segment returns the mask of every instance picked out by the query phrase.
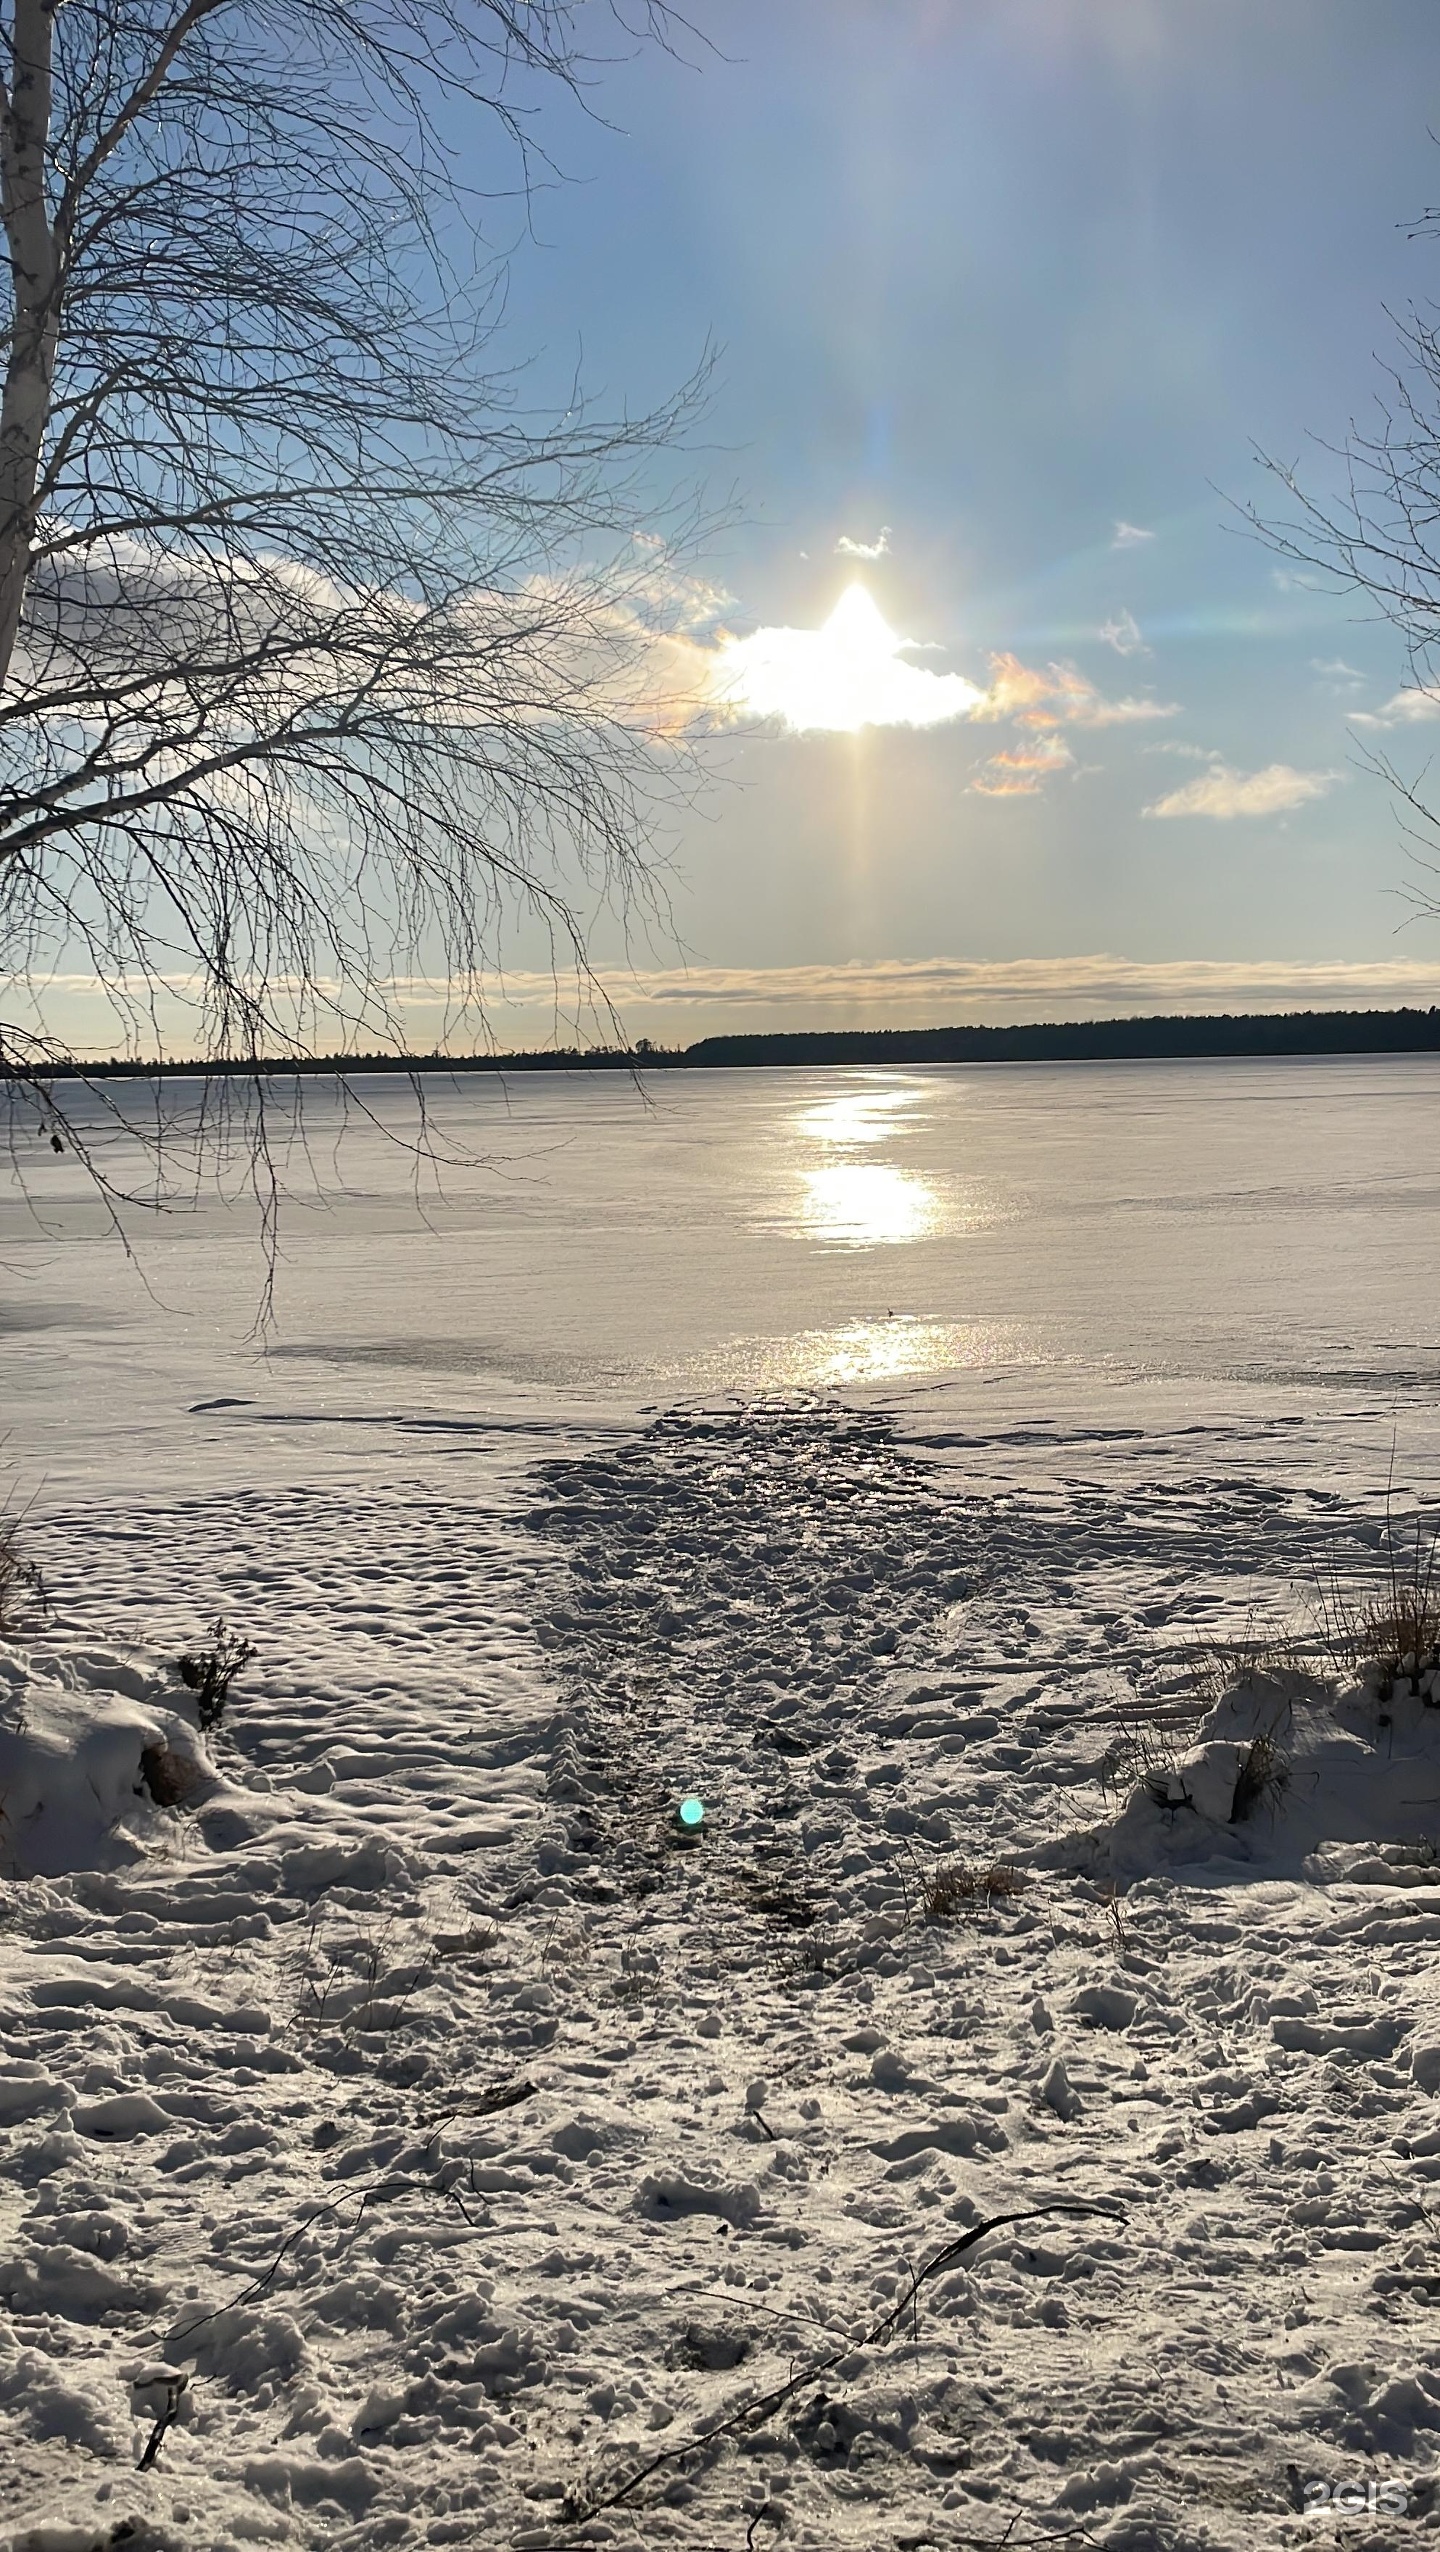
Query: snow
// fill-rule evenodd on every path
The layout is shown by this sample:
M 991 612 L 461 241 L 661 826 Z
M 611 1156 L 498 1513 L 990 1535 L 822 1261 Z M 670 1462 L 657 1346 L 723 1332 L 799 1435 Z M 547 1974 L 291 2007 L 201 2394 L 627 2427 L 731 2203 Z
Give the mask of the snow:
M 0 2501 L 11 2544 L 741 2544 L 1092 2539 L 1118 2548 L 1308 2540 L 1294 2483 L 1399 2480 L 1410 2513 L 1366 2513 L 1370 2544 L 1428 2529 L 1440 2433 L 1430 2181 L 1440 2172 L 1439 1715 L 1423 1697 L 1282 1678 L 1202 1702 L 1184 1673 L 1186 1645 L 1290 1600 L 1313 1540 L 1372 1559 L 1377 1502 L 1255 1476 L 1162 1433 L 1063 1460 L 825 1399 L 681 1412 L 331 1499 L 281 1487 L 92 1513 L 76 1588 L 64 1514 L 43 1529 L 58 1618 L 4 1651 L 7 1765 L 37 1857 L 8 1844 L 0 2121 L 7 2143 L 0 2399 L 13 2439 Z M 192 1614 L 234 1613 L 242 1573 L 261 1650 L 208 1746 L 172 1665 L 193 1618 L 157 1640 L 181 1548 Z M 927 1921 L 926 1880 L 958 1861 L 1025 1880 Z M 1236 1766 L 1262 1727 L 1285 1752 L 1286 1781 L 1233 1823 Z M 915 2274 L 986 2218 L 1062 2203 L 1101 2210 L 1000 2228 L 907 2296 Z M 193 1795 L 162 1809 L 144 1794 L 143 1752 L 158 1741 L 196 1767 Z M 1139 1712 L 1164 1755 L 1125 1767 Z M 688 1794 L 706 1805 L 698 1840 L 676 1818 Z M 182 2375 L 155 2462 L 138 2462 Z
M 60 1254 L 84 1333 L 30 1538 L 54 1611 L 0 1648 L 0 2434 L 0 2540 L 15 2552 L 397 2546 L 876 2547 L 1089 2541 L 1113 2552 L 1234 2552 L 1327 2539 L 1387 2552 L 1439 2527 L 1440 1713 L 1431 1694 L 1277 1671 L 1229 1689 L 1195 1661 L 1297 1617 L 1317 1563 L 1373 1573 L 1433 1217 L 1370 1200 L 1376 1298 L 1345 1328 L 1361 1213 L 1288 1342 L 1101 1367 L 1091 1349 L 816 1389 L 763 1338 L 754 1284 L 718 1219 L 654 1294 L 655 1356 L 602 1330 L 625 1286 L 583 1287 L 602 1172 L 580 1145 L 562 1373 L 467 1365 L 400 1322 L 452 1270 L 454 1333 L 490 1340 L 479 1296 L 519 1300 L 521 1263 L 461 1212 L 406 1259 L 401 1210 L 376 1173 L 362 1234 L 321 1221 L 296 1243 L 296 1285 L 317 1320 L 326 1282 L 361 1309 L 329 1362 L 245 1346 L 213 1204 L 174 1246 L 186 1307 L 136 1308 L 81 1241 Z M 835 1253 L 810 1299 L 791 1268 L 774 1333 L 852 1339 L 909 1281 Z M 175 1662 L 220 1614 L 258 1648 L 206 1737 Z M 1434 1391 L 1409 1378 L 1396 1467 L 1402 1507 L 1430 1476 Z M 1144 1215 L 1176 1262 L 1173 1335 L 1198 1335 L 1187 1216 Z M 40 1473 L 51 1365 L 15 1393 L 17 1444 Z M 698 1328 L 732 1317 L 744 1335 L 723 1389 Z M 1117 1195 L 1140 1192 L 1116 1100 L 1104 1127 Z M 1284 1763 L 1236 1815 L 1239 1774 L 1263 1735 Z M 1204 1265 L 1256 1263 L 1248 1200 Z M 1096 1303 L 1119 1282 L 1094 1217 L 1082 1279 Z M 1025 1225 L 994 1218 L 1014 1271 Z

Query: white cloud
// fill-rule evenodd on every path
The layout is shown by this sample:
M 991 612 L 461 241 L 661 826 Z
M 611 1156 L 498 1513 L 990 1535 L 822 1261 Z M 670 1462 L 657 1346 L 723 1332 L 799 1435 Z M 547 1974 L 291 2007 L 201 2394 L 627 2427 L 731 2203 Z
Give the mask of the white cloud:
M 1179 704 L 1159 702 L 1141 695 L 1110 699 L 1071 664 L 1060 662 L 1031 669 L 1010 653 L 991 657 L 992 684 L 976 717 L 1011 718 L 1028 729 L 1075 725 L 1095 728 L 1163 719 L 1177 714 Z
M 1252 773 L 1243 773 L 1218 762 L 1207 771 L 1144 809 L 1146 816 L 1161 818 L 1196 816 L 1217 820 L 1266 816 L 1289 811 L 1327 794 L 1338 776 L 1330 772 L 1303 772 L 1279 762 Z
M 1108 697 L 1071 663 L 1028 666 L 1009 652 L 992 656 L 985 688 L 960 673 L 933 672 L 910 661 L 921 649 L 889 628 L 868 590 L 853 584 L 819 630 L 765 627 L 743 637 L 722 633 L 708 657 L 708 695 L 713 711 L 723 718 L 775 719 L 793 733 L 857 733 L 867 728 L 936 726 L 961 721 L 1012 726 L 1016 743 L 992 756 L 972 785 L 989 796 L 1034 795 L 1043 780 L 1074 768 L 1074 757 L 1058 731 L 1146 722 L 1175 715 L 1177 705 L 1144 696 Z
M 102 535 L 39 561 L 32 576 L 16 672 L 64 702 L 67 680 L 83 699 L 91 682 L 123 669 L 130 719 L 185 730 L 198 697 L 217 727 L 300 713 L 354 685 L 377 712 L 412 708 L 467 728 L 507 718 L 526 725 L 583 708 L 672 743 L 710 713 L 709 680 L 718 623 L 732 599 L 719 587 L 675 570 L 658 535 L 638 533 L 631 557 L 609 568 L 538 573 L 509 588 L 473 589 L 439 616 L 414 668 L 406 648 L 422 605 L 394 588 L 360 591 L 286 557 L 264 553 L 236 560 L 173 552 L 124 534 Z M 193 693 L 190 667 L 210 667 Z
M 842 533 L 835 543 L 835 553 L 864 561 L 875 561 L 889 554 L 890 540 L 890 526 L 882 527 L 876 540 L 870 543 L 859 541 Z
M 1153 530 L 1141 527 L 1123 519 L 1115 521 L 1111 547 L 1120 550 L 1130 549 L 1144 545 L 1154 540 L 1156 536 Z
M 1099 628 L 1097 635 L 1123 657 L 1150 652 L 1137 623 L 1128 609 L 1121 609 Z
M 1218 960 L 1136 961 L 1102 953 L 1069 957 L 974 961 L 943 957 L 914 960 L 883 959 L 780 967 L 704 967 L 651 970 L 611 981 L 609 989 L 624 1010 L 633 996 L 680 1010 L 716 1003 L 747 1009 L 813 1005 L 913 1013 L 918 1005 L 941 1019 L 946 1006 L 1016 1007 L 1036 1017 L 1038 1002 L 1089 1013 L 1097 1009 L 1339 1007 L 1440 1000 L 1440 954 L 1429 960 Z M 533 977 L 536 994 L 553 1000 L 553 980 Z M 522 979 L 510 974 L 506 987 L 516 991 Z
M 1311 670 L 1333 691 L 1351 690 L 1364 684 L 1366 676 L 1341 658 L 1331 659 L 1310 659 Z
M 1033 796 L 1039 794 L 1045 781 L 1076 769 L 1075 755 L 1061 736 L 1054 732 L 1020 740 L 1015 747 L 998 751 L 981 766 L 969 784 L 972 792 L 992 797 Z
M 1400 725 L 1430 722 L 1440 717 L 1440 686 L 1407 686 L 1398 692 L 1376 712 L 1353 712 L 1353 724 L 1372 729 L 1385 729 Z
M 1440 1004 L 1440 953 L 1427 960 L 1182 960 L 1151 962 L 1096 953 L 977 962 L 942 956 L 913 961 L 882 959 L 789 966 L 678 966 L 608 972 L 604 985 L 629 1034 L 676 1046 L 726 1030 L 936 1026 L 978 1020 L 1070 1019 L 1154 1013 L 1365 1008 Z M 542 969 L 516 968 L 475 983 L 463 1021 L 443 985 L 418 975 L 394 977 L 381 990 L 414 1050 L 427 1052 L 450 1039 L 458 1053 L 478 1043 L 473 1023 L 480 1012 L 503 1047 L 614 1041 L 614 1027 L 589 987 Z M 51 1028 L 79 1055 L 115 1052 L 115 1026 L 108 980 L 79 972 L 55 975 L 45 987 Z M 180 1055 L 196 1051 L 198 984 L 181 976 L 163 986 L 158 1026 L 164 1050 Z
M 1160 755 L 1175 758 L 1211 763 L 1217 762 L 1220 758 L 1213 749 L 1204 748 L 1192 742 L 1166 739 L 1141 745 L 1140 751 L 1148 755 Z

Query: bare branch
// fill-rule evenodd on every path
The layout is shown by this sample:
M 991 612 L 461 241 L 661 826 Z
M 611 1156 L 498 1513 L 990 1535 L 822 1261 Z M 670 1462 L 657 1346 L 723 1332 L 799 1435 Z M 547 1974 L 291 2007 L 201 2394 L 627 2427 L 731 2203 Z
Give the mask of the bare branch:
M 447 985 L 459 1023 L 483 1036 L 478 989 L 507 926 L 527 912 L 584 974 L 583 909 L 662 910 L 655 816 L 693 778 L 694 634 L 710 604 L 682 572 L 698 509 L 656 489 L 656 458 L 691 432 L 709 364 L 656 412 L 600 416 L 577 394 L 559 417 L 528 404 L 526 377 L 496 360 L 505 271 L 474 231 L 482 132 L 512 153 L 523 189 L 546 84 L 585 92 L 601 64 L 590 31 L 607 20 L 619 43 L 668 38 L 681 22 L 648 0 L 634 10 L 569 0 L 228 0 L 0 0 L 0 174 L 11 289 L 0 332 L 0 965 L 28 995 L 37 1025 L 0 1032 L 0 1070 L 41 1128 L 59 1126 L 49 1071 L 64 1052 L 45 1024 L 47 975 L 79 957 L 105 989 L 126 1050 L 155 1052 L 164 986 L 189 981 L 201 1051 L 249 1062 L 404 1039 L 391 985 L 408 965 Z
M 1354 426 L 1342 445 L 1318 447 L 1326 464 L 1338 464 L 1338 492 L 1320 496 L 1309 491 L 1298 469 L 1261 454 L 1262 465 L 1283 493 L 1284 511 L 1275 517 L 1254 504 L 1240 509 L 1251 529 L 1306 576 L 1328 590 L 1351 594 L 1375 618 L 1388 622 L 1402 641 L 1409 677 L 1409 698 L 1389 713 L 1393 722 L 1440 704 L 1440 317 L 1414 309 L 1397 326 L 1399 357 L 1387 372 L 1377 425 L 1365 432 Z M 1406 780 L 1386 750 L 1359 747 L 1358 760 L 1389 783 L 1401 811 L 1402 830 L 1414 865 L 1415 883 L 1404 893 L 1415 917 L 1440 917 L 1432 855 L 1440 846 L 1440 815 L 1425 795 L 1425 774 Z M 1437 215 L 1428 212 L 1413 229 L 1416 236 L 1436 235 Z

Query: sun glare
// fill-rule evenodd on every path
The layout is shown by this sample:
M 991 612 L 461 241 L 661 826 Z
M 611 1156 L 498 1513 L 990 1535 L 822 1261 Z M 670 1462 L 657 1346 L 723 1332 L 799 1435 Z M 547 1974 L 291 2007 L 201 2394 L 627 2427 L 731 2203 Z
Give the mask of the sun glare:
M 791 731 L 854 733 L 871 726 L 930 726 L 970 715 L 987 695 L 961 675 L 935 673 L 906 662 L 906 650 L 913 645 L 890 628 L 868 590 L 858 583 L 850 585 L 821 629 L 762 628 L 745 638 L 726 637 L 721 646 L 714 686 L 716 699 L 738 714 L 781 720 Z
M 918 1241 L 936 1230 L 941 1218 L 939 1198 L 927 1182 L 889 1163 L 839 1163 L 804 1173 L 803 1226 L 813 1239 L 841 1247 L 865 1248 Z

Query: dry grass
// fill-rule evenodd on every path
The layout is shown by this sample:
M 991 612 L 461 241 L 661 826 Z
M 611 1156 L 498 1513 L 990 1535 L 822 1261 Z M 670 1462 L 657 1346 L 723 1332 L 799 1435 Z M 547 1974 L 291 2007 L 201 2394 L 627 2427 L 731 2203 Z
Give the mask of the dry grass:
M 1238 1769 L 1230 1814 L 1231 1824 L 1247 1822 L 1261 1807 L 1277 1805 L 1289 1780 L 1289 1762 L 1271 1734 L 1263 1731 L 1255 1736 L 1242 1756 Z
M 461 1958 L 488 1958 L 497 1948 L 500 1936 L 498 1926 L 492 1922 L 478 1926 L 471 1926 L 462 1932 L 452 1933 L 439 1932 L 434 1936 L 433 1947 L 436 1959 L 441 1962 Z
M 799 1929 L 809 1928 L 818 1920 L 821 1910 L 821 1901 L 818 1895 L 781 1883 L 762 1883 L 751 1890 L 748 1901 L 752 1910 L 774 1921 Z
M 983 1864 L 960 1861 L 939 1862 L 922 1880 L 921 1901 L 925 1922 L 936 1925 L 989 1910 L 995 1903 L 1016 1898 L 1029 1883 L 1026 1873 L 1002 1861 Z
M 1187 1804 L 1182 1768 L 1211 1713 L 1232 1694 L 1248 1697 L 1251 1734 L 1240 1752 L 1229 1821 L 1236 1825 L 1278 1807 L 1291 1777 L 1285 1743 L 1297 1706 L 1330 1700 L 1362 1680 L 1383 1705 L 1402 1688 L 1440 1709 L 1440 1516 L 1416 1510 L 1401 1518 L 1388 1495 L 1379 1549 L 1368 1567 L 1347 1543 L 1316 1552 L 1308 1596 L 1299 1588 L 1290 1620 L 1252 1614 L 1238 1635 L 1195 1639 L 1183 1658 L 1191 1694 L 1142 1697 L 1115 1713 L 1114 1734 L 1096 1770 L 1102 1793 L 1118 1804 L 1134 1787 L 1144 1787 L 1158 1807 L 1172 1811 Z
M 1125 1923 L 1122 1906 L 1120 1884 L 1113 1876 L 1097 1884 L 1097 1895 L 1111 1929 L 1116 1953 L 1123 1956 L 1130 1946 L 1130 1936 Z
M 1357 1561 L 1352 1549 L 1332 1545 L 1312 1558 L 1309 1591 L 1298 1591 L 1295 1617 L 1281 1624 L 1252 1619 L 1238 1638 L 1197 1640 L 1185 1663 L 1198 1705 L 1211 1709 L 1230 1693 L 1278 1683 L 1333 1687 L 1369 1675 L 1387 1696 L 1405 1682 L 1417 1693 L 1425 1677 L 1440 1673 L 1440 1514 L 1419 1509 L 1401 1516 L 1388 1492 L 1380 1545 L 1371 1566 Z M 1144 1757 L 1146 1748 L 1132 1743 L 1125 1750 L 1131 1761 Z M 1149 1749 L 1155 1760 L 1163 1760 L 1163 1744 Z
M 1349 1683 L 1369 1673 L 1387 1698 L 1401 1683 L 1418 1692 L 1424 1677 L 1440 1672 L 1440 1514 L 1399 1516 L 1388 1493 L 1380 1549 L 1368 1570 L 1334 1547 L 1313 1560 L 1309 1593 L 1299 1620 L 1280 1626 L 1251 1623 L 1237 1640 L 1199 1642 L 1189 1654 L 1189 1673 L 1198 1701 L 1211 1708 L 1231 1692 L 1278 1682 Z
M 37 1564 L 27 1557 L 23 1545 L 28 1508 L 17 1508 L 8 1496 L 0 1505 L 0 1638 L 16 1638 L 41 1626 L 49 1610 L 43 1576 Z
M 1313 1690 L 1320 1681 L 1313 1649 L 1300 1634 L 1253 1629 L 1232 1641 L 1209 1640 L 1191 1650 L 1188 1667 L 1194 1698 L 1140 1702 L 1118 1716 L 1117 1730 L 1097 1771 L 1102 1791 L 1119 1802 L 1132 1787 L 1143 1787 L 1158 1807 L 1171 1811 L 1189 1803 L 1183 1777 L 1184 1759 L 1201 1736 L 1206 1715 L 1231 1693 L 1245 1692 L 1266 1697 L 1268 1723 L 1257 1730 L 1240 1756 L 1229 1821 L 1244 1822 L 1262 1806 L 1277 1804 L 1289 1778 L 1289 1761 L 1279 1741 L 1290 1720 L 1299 1687 Z
M 1440 1517 L 1417 1511 L 1411 1518 L 1397 1519 L 1388 1498 L 1379 1563 L 1372 1574 L 1358 1581 L 1343 1581 L 1335 1560 L 1316 1572 L 1314 1604 L 1321 1644 L 1335 1673 L 1377 1671 L 1386 1698 L 1402 1682 L 1418 1693 L 1422 1678 L 1440 1671 Z
M 1102 1794 L 1119 1802 L 1136 1784 L 1165 1779 L 1175 1771 L 1184 1750 L 1191 1744 L 1208 1703 L 1198 1698 L 1190 1702 L 1137 1702 L 1115 1713 L 1115 1732 L 1096 1770 Z
M 313 1940 L 307 1951 L 295 2021 L 302 2028 L 333 2033 L 346 2042 L 363 2035 L 391 2036 L 403 2026 L 413 2004 L 431 1983 L 438 1962 L 433 1941 L 401 1939 L 402 1927 L 390 1920 L 374 1930 L 343 1934 L 328 1944 Z
M 1256 1623 L 1253 1618 L 1239 1638 L 1228 1640 L 1205 1639 L 1196 1643 L 1189 1652 L 1187 1669 L 1198 1700 L 1211 1709 L 1229 1694 L 1285 1679 L 1315 1679 L 1318 1642 L 1294 1626 L 1279 1627 Z

